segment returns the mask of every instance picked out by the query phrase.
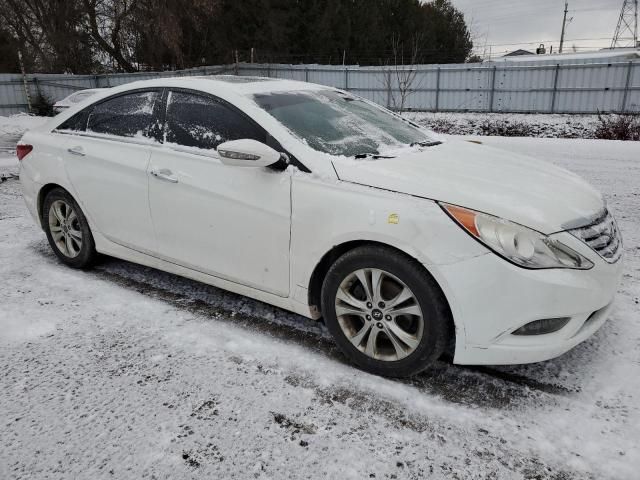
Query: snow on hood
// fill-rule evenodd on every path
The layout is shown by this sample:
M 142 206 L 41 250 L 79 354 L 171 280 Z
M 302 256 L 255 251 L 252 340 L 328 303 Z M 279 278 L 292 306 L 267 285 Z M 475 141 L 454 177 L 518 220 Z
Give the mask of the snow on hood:
M 354 160 L 339 158 L 334 161 L 334 166 L 340 180 L 408 194 L 462 206 L 497 216 L 526 226 L 547 234 L 563 230 L 570 224 L 575 224 L 600 212 L 605 204 L 601 194 L 580 177 L 566 170 L 536 159 L 518 155 L 494 148 L 461 141 L 450 141 L 437 146 L 418 150 L 391 158 Z

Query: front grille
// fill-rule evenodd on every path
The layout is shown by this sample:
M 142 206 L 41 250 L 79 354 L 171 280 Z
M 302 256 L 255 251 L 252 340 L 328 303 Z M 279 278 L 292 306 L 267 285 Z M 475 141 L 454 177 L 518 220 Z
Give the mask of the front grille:
M 596 221 L 589 225 L 568 231 L 573 235 L 580 239 L 596 252 L 609 263 L 614 263 L 622 256 L 622 238 L 614 218 L 606 209 L 603 214 Z

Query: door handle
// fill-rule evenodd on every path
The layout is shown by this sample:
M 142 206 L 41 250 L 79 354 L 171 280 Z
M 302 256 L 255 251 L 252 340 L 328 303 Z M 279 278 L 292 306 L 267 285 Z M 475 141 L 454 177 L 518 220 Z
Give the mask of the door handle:
M 83 156 L 85 156 L 85 154 L 84 150 L 82 146 L 74 146 L 67 149 L 68 152 L 74 155 Z
M 153 169 L 149 172 L 157 178 L 172 183 L 178 183 L 178 178 L 174 176 L 173 175 L 172 171 L 168 169 Z

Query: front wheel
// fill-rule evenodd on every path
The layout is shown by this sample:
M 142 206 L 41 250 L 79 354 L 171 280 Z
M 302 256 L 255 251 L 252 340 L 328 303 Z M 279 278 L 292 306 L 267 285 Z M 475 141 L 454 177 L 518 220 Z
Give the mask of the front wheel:
M 48 240 L 53 251 L 62 262 L 73 268 L 87 268 L 93 264 L 97 256 L 94 240 L 85 216 L 77 203 L 67 191 L 61 188 L 56 188 L 47 193 L 43 206 L 43 219 Z
M 450 334 L 451 314 L 443 294 L 436 282 L 419 263 L 392 249 L 381 246 L 364 246 L 346 253 L 333 264 L 323 282 L 322 295 L 322 310 L 325 321 L 336 342 L 347 358 L 360 367 L 373 373 L 393 377 L 411 376 L 423 370 L 443 353 Z

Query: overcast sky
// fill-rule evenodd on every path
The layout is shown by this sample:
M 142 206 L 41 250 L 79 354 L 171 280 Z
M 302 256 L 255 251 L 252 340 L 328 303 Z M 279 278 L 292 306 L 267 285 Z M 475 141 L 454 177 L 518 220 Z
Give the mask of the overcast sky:
M 520 48 L 533 49 L 543 42 L 548 49 L 552 44 L 555 52 L 559 45 L 565 0 L 452 0 L 453 4 L 465 14 L 465 18 L 471 28 L 477 53 L 482 54 L 486 47 L 487 55 L 490 48 L 493 55 L 500 54 Z M 568 18 L 574 17 L 567 27 L 565 51 L 570 51 L 574 45 L 581 51 L 609 47 L 618 20 L 623 0 L 569 0 L 569 11 Z

